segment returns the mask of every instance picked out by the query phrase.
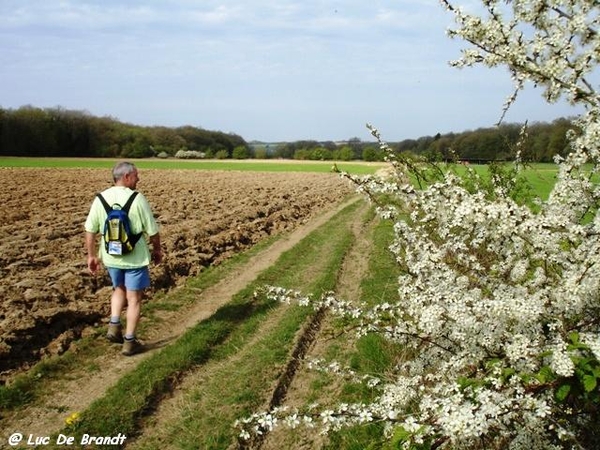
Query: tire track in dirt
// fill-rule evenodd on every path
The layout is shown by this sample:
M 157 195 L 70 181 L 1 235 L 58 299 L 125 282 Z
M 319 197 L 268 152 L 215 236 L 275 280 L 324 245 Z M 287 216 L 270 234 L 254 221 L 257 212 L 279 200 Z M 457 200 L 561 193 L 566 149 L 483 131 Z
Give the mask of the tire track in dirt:
M 288 364 L 288 370 L 294 373 L 285 373 L 284 385 L 279 385 L 275 391 L 269 408 L 285 406 L 293 407 L 305 404 L 305 387 L 309 385 L 312 373 L 297 360 L 300 355 L 302 359 L 323 357 L 329 345 L 329 340 L 325 338 L 323 330 L 328 328 L 332 317 L 324 310 L 320 310 L 306 329 L 305 334 L 301 336 Z M 361 299 L 361 282 L 367 273 L 372 242 L 370 238 L 374 221 L 366 223 L 360 220 L 360 216 L 356 214 L 356 219 L 352 222 L 351 227 L 355 240 L 345 257 L 337 279 L 335 292 L 339 298 L 358 303 Z M 318 432 L 310 431 L 303 429 L 292 435 L 289 429 L 284 426 L 263 435 L 248 446 L 239 446 L 238 450 L 246 449 L 259 450 L 279 450 L 283 448 L 308 449 L 320 448 L 327 439 Z
M 148 351 L 130 358 L 122 357 L 116 346 L 114 352 L 107 352 L 92 362 L 102 370 L 90 374 L 85 380 L 78 378 L 60 381 L 60 386 L 49 386 L 55 393 L 42 402 L 11 413 L 2 419 L 2 428 L 8 433 L 19 431 L 25 434 L 30 434 L 47 436 L 59 431 L 64 425 L 64 419 L 72 412 L 85 410 L 92 402 L 99 398 L 124 375 L 160 348 L 164 347 L 178 338 L 190 327 L 212 315 L 221 306 L 225 304 L 239 291 L 256 278 L 258 274 L 275 263 L 280 255 L 297 244 L 306 236 L 347 206 L 362 198 L 354 195 L 352 198 L 331 208 L 305 224 L 301 225 L 288 235 L 280 238 L 271 246 L 254 256 L 242 266 L 213 286 L 199 293 L 197 299 L 191 307 L 166 314 L 163 321 L 144 334 L 144 342 Z

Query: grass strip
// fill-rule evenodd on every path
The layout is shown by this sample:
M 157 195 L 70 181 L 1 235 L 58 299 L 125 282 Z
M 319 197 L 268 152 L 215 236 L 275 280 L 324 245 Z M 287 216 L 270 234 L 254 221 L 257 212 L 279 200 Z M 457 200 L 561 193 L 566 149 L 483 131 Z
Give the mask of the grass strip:
M 66 373 L 75 371 L 79 374 L 83 371 L 89 370 L 84 360 L 98 356 L 107 346 L 97 346 L 99 331 L 91 336 L 82 339 L 77 342 L 77 352 L 69 351 L 61 355 L 49 357 L 40 361 L 27 371 L 18 375 L 9 383 L 0 386 L 0 418 L 3 412 L 17 410 L 43 398 L 51 397 L 54 393 L 54 389 L 48 389 L 48 383 L 60 382 Z
M 361 281 L 361 297 L 366 304 L 371 306 L 385 302 L 394 303 L 398 301 L 397 284 L 399 269 L 394 256 L 389 249 L 393 236 L 393 223 L 388 220 L 379 220 L 373 231 L 372 240 L 373 244 L 369 258 L 368 276 Z M 360 338 L 353 350 L 346 358 L 353 370 L 360 374 L 370 374 L 384 378 L 386 371 L 393 367 L 398 361 L 397 357 L 403 350 L 378 335 L 369 334 Z M 379 424 L 373 423 L 340 430 L 329 434 L 329 442 L 321 448 L 327 450 L 360 450 L 382 448 L 383 427 Z M 347 403 L 360 402 L 369 402 L 377 392 L 361 384 L 359 385 L 349 383 L 344 386 L 340 394 L 340 400 Z
M 382 376 L 398 361 L 398 355 L 402 356 L 402 349 L 379 336 L 370 334 L 354 342 L 352 329 L 353 323 L 332 316 L 323 332 L 318 352 L 315 356 L 347 364 L 358 373 Z M 369 224 L 362 238 L 370 240 L 369 252 L 362 255 L 369 261 L 366 274 L 361 281 L 361 299 L 368 307 L 383 302 L 395 302 L 398 298 L 397 287 L 398 267 L 393 255 L 388 249 L 393 237 L 393 222 L 374 217 L 374 209 L 363 221 Z M 318 436 L 319 429 L 311 430 L 303 427 L 293 430 L 282 427 L 274 432 L 267 448 L 293 448 L 354 449 L 359 450 L 380 448 L 382 444 L 383 428 L 378 424 L 366 424 L 330 433 L 326 436 Z M 326 409 L 340 403 L 358 403 L 371 401 L 378 392 L 361 384 L 346 383 L 335 375 L 307 370 L 302 374 L 302 382 L 298 384 L 295 398 L 291 399 L 292 404 L 297 406 L 313 404 L 317 404 Z
M 386 167 L 385 163 L 376 164 L 360 162 L 308 161 L 284 160 L 186 160 L 164 159 L 132 159 L 139 169 L 179 170 L 183 169 L 200 170 L 246 171 L 259 172 L 306 172 L 327 173 L 332 172 L 333 165 L 336 164 L 338 169 L 357 175 L 373 174 L 381 168 Z M 0 157 L 0 167 L 60 168 L 96 168 L 111 169 L 118 159 L 92 158 L 40 158 L 18 157 Z
M 282 255 L 276 264 L 261 274 L 256 281 L 234 296 L 231 302 L 221 308 L 211 317 L 188 330 L 178 341 L 145 360 L 132 372 L 126 375 L 101 398 L 96 401 L 81 415 L 81 419 L 73 426 L 62 431 L 79 438 L 85 433 L 98 436 L 108 436 L 123 433 L 129 436 L 136 434 L 140 420 L 152 410 L 163 395 L 171 390 L 186 373 L 210 360 L 223 359 L 238 351 L 253 335 L 275 306 L 264 298 L 253 295 L 256 289 L 266 284 L 281 284 L 286 281 L 292 284 L 286 287 L 298 288 L 304 287 L 313 292 L 333 286 L 343 253 L 351 243 L 350 231 L 342 232 L 341 228 L 360 203 L 356 202 L 347 207 L 289 251 Z M 307 267 L 311 266 L 319 255 L 328 255 L 329 262 L 317 272 L 318 276 L 310 280 L 303 279 L 302 275 Z M 244 384 L 229 387 L 229 393 L 239 396 L 239 388 L 248 384 L 248 377 L 240 379 Z M 247 406 L 253 407 L 264 400 L 260 397 L 248 402 Z M 225 423 L 226 433 L 232 434 L 231 423 Z M 325 252 L 320 251 L 326 242 L 329 249 Z M 307 283 L 303 286 L 294 287 L 294 283 Z M 331 242 L 338 242 L 337 246 L 331 246 Z M 256 367 L 253 363 L 251 369 Z

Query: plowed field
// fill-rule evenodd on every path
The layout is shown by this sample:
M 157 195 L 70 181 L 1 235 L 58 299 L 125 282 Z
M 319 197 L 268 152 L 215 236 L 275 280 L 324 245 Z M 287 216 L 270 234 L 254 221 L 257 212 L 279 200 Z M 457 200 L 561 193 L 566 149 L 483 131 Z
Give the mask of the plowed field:
M 94 195 L 112 184 L 110 172 L 104 169 L 56 169 L 0 168 L 0 181 L 4 188 L 0 194 L 0 348 L 0 382 L 12 372 L 51 354 L 61 353 L 88 328 L 101 325 L 109 312 L 110 283 L 106 275 L 94 278 L 87 271 L 84 244 L 83 224 Z M 335 174 L 273 173 L 179 170 L 141 170 L 138 187 L 148 199 L 160 225 L 165 258 L 161 265 L 151 267 L 153 282 L 147 301 L 158 291 L 171 289 L 183 280 L 272 235 L 291 230 L 351 193 L 353 189 Z

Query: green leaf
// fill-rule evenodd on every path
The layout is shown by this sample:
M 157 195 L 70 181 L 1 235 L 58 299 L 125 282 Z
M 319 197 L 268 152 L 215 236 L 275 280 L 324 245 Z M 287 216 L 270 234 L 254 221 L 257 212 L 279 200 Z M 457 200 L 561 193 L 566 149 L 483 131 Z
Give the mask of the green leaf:
M 574 344 L 578 344 L 579 342 L 579 333 L 577 332 L 571 332 L 569 336 L 569 340 Z
M 583 380 L 583 385 L 586 392 L 592 392 L 597 386 L 597 381 L 596 377 L 589 375 L 584 375 Z
M 537 380 L 541 383 L 543 384 L 554 379 L 554 376 L 552 371 L 549 366 L 543 366 L 536 375 Z
M 486 360 L 485 366 L 488 370 L 492 368 L 496 365 L 501 361 L 499 358 L 493 358 L 487 361 Z
M 585 344 L 580 342 L 575 342 L 577 343 L 570 344 L 567 346 L 567 350 L 571 351 L 576 350 L 589 350 L 589 346 Z
M 569 394 L 571 389 L 571 385 L 567 384 L 562 384 L 564 385 L 559 386 L 555 393 L 555 396 L 557 400 L 561 402 L 565 400 Z
M 503 369 L 502 374 L 503 378 L 507 379 L 514 375 L 516 372 L 516 370 L 510 367 L 508 368 Z

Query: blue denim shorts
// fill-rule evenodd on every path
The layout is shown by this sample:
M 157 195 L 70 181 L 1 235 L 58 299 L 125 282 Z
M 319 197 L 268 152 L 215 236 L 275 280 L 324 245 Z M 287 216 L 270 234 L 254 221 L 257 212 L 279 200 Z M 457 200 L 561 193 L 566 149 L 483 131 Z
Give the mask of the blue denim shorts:
M 107 269 L 112 281 L 113 288 L 124 286 L 126 290 L 136 291 L 145 289 L 150 286 L 150 276 L 148 267 L 133 269 L 124 269 L 108 267 Z

